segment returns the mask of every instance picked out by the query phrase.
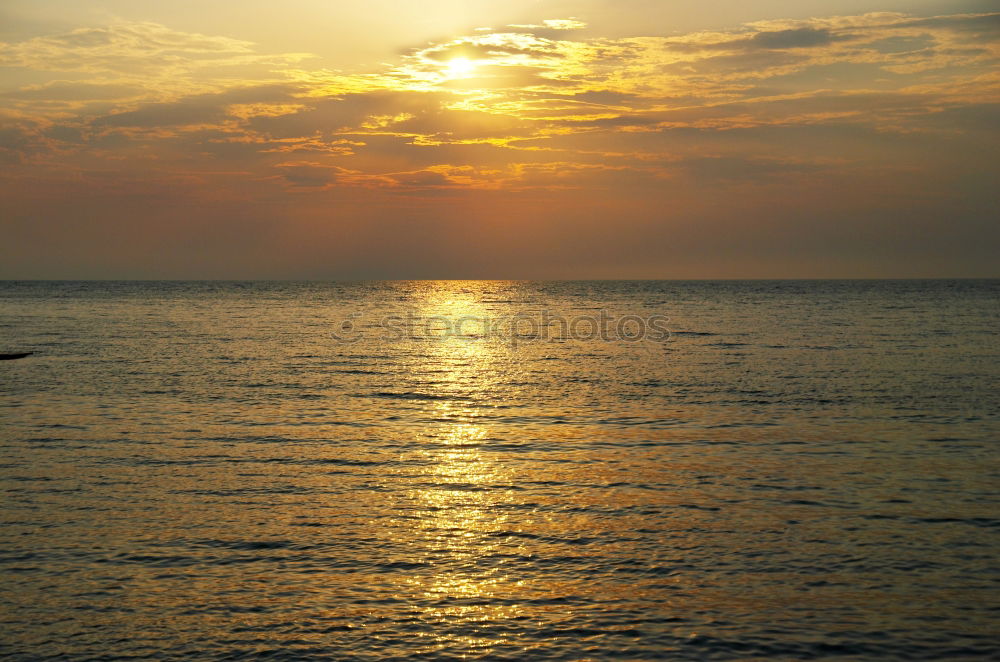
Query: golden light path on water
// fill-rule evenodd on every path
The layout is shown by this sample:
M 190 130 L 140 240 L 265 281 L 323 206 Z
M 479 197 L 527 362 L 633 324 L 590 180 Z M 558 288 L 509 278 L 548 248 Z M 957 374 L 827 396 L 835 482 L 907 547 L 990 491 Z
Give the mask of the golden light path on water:
M 411 590 L 421 595 L 421 602 L 429 603 L 425 615 L 427 619 L 463 623 L 475 630 L 476 624 L 516 619 L 524 610 L 516 604 L 495 605 L 497 597 L 507 597 L 522 584 L 498 566 L 483 570 L 477 568 L 477 560 L 497 550 L 490 548 L 488 534 L 502 527 L 507 518 L 500 507 L 511 500 L 510 491 L 494 488 L 511 481 L 512 471 L 479 451 L 490 439 L 490 426 L 478 423 L 484 417 L 481 407 L 458 400 L 435 400 L 429 414 L 437 424 L 425 433 L 435 442 L 422 452 L 429 464 L 428 487 L 416 489 L 411 497 L 420 506 L 418 526 L 424 532 L 416 536 L 432 546 L 434 554 L 450 557 L 454 568 L 412 580 Z M 491 376 L 497 375 L 508 358 L 500 354 L 501 348 L 483 337 L 491 313 L 476 296 L 451 286 L 427 290 L 416 316 L 426 320 L 437 320 L 437 324 L 427 323 L 438 333 L 449 333 L 449 338 L 429 344 L 430 363 L 442 366 L 438 391 L 443 398 L 465 389 L 471 384 L 490 389 Z M 494 637 L 466 636 L 457 641 L 446 638 L 439 645 L 458 645 L 470 651 L 486 651 L 503 642 Z

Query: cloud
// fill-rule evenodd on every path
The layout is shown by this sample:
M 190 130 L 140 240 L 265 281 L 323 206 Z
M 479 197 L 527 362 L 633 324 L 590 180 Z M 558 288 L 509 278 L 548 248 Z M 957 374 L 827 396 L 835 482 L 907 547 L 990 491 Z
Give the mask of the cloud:
M 25 108 L 31 107 L 36 114 L 58 114 L 73 106 L 84 112 L 107 107 L 124 100 L 140 100 L 169 103 L 193 94 L 203 94 L 232 88 L 288 80 L 285 75 L 275 74 L 275 70 L 287 69 L 311 57 L 302 53 L 260 54 L 249 41 L 177 31 L 156 23 L 122 21 L 105 27 L 79 28 L 66 33 L 38 37 L 18 42 L 0 42 L 0 67 L 22 68 L 49 80 L 6 92 L 1 96 Z
M 18 127 L 0 127 L 0 162 L 11 164 L 16 164 L 22 162 L 33 146 L 33 137 L 28 133 L 22 130 Z
M 283 85 L 266 85 L 235 88 L 224 92 L 189 96 L 173 102 L 143 104 L 138 109 L 108 114 L 97 118 L 90 125 L 97 127 L 136 127 L 145 128 L 170 127 L 219 123 L 234 115 L 244 118 L 282 116 L 283 112 L 274 112 L 274 108 L 287 108 L 292 113 L 297 106 L 293 105 L 292 87 Z M 255 107 L 259 113 L 253 112 Z
M 834 38 L 828 29 L 818 29 L 807 27 L 774 31 L 766 31 L 758 32 L 748 39 L 750 44 L 764 48 L 776 49 L 805 48 L 830 44 Z
M 446 173 L 438 170 L 423 170 L 418 171 L 399 173 L 394 173 L 386 176 L 387 179 L 400 186 L 424 188 L 431 188 L 449 186 L 455 182 Z
M 103 101 L 128 99 L 142 95 L 145 91 L 142 87 L 130 84 L 110 83 L 86 81 L 55 80 L 44 84 L 30 85 L 0 94 L 0 98 L 30 101 L 60 101 L 73 102 L 97 100 Z
M 506 27 L 522 30 L 530 30 L 532 31 L 540 29 L 559 30 L 579 30 L 587 27 L 587 23 L 574 19 L 553 19 L 543 20 L 541 24 L 512 24 Z
M 300 68 L 301 54 L 260 54 L 251 42 L 176 31 L 154 23 L 122 23 L 0 45 L 0 65 L 79 73 L 79 80 L 55 79 L 0 94 L 0 107 L 9 110 L 4 152 L 9 163 L 37 163 L 75 157 L 90 167 L 142 158 L 169 168 L 171 159 L 206 176 L 238 167 L 262 181 L 279 181 L 298 190 L 370 187 L 401 190 L 573 188 L 658 179 L 683 174 L 722 181 L 817 173 L 804 160 L 780 155 L 761 158 L 759 146 L 743 145 L 685 161 L 690 154 L 669 151 L 680 130 L 709 135 L 763 129 L 860 127 L 872 133 L 967 132 L 993 132 L 983 109 L 999 101 L 997 13 L 917 18 L 891 12 L 856 16 L 762 21 L 731 30 L 662 37 L 598 38 L 578 35 L 584 24 L 571 18 L 474 32 L 407 51 L 396 65 L 358 75 Z
M 138 68 L 168 70 L 200 62 L 244 57 L 253 54 L 252 43 L 225 37 L 216 37 L 176 31 L 155 23 L 141 22 L 123 22 L 111 26 L 95 28 L 79 28 L 67 33 L 45 37 L 38 37 L 21 42 L 0 44 L 0 66 L 15 66 L 54 71 L 135 72 Z
M 335 180 L 337 173 L 337 169 L 331 166 L 313 162 L 288 162 L 277 164 L 275 167 L 286 181 L 297 187 L 313 188 L 326 186 Z
M 550 19 L 543 21 L 543 26 L 555 30 L 578 30 L 587 27 L 587 23 L 574 19 Z
M 210 101 L 204 101 L 194 98 L 170 103 L 148 104 L 137 110 L 117 113 L 98 118 L 92 124 L 97 127 L 142 127 L 149 128 L 209 124 L 219 121 L 225 117 L 224 110 Z

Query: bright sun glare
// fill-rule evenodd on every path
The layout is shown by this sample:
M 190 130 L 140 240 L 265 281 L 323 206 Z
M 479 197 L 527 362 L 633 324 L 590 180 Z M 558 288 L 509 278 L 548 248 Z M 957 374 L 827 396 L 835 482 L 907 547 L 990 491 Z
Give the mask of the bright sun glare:
M 469 75 L 475 68 L 475 63 L 467 58 L 462 57 L 458 57 L 448 61 L 447 72 L 450 77 L 459 77 Z

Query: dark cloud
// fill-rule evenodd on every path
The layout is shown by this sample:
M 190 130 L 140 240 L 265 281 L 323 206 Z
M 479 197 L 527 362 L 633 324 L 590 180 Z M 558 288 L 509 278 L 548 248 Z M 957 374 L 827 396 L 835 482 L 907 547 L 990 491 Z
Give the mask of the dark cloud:
M 78 127 L 74 126 L 58 125 L 54 125 L 45 130 L 45 136 L 61 142 L 72 143 L 82 143 L 84 134 L 82 130 Z
M 749 40 L 750 44 L 757 47 L 772 49 L 804 48 L 827 45 L 834 41 L 834 37 L 828 29 L 803 28 L 789 29 L 777 31 L 765 31 L 754 34 Z
M 593 103 L 617 106 L 623 106 L 627 107 L 636 105 L 640 105 L 644 102 L 642 97 L 632 93 L 610 90 L 592 90 L 575 94 L 572 98 Z
M 892 53 L 904 53 L 918 51 L 932 46 L 937 42 L 931 34 L 925 34 L 918 36 L 894 36 L 888 37 L 867 43 L 865 47 L 881 53 L 891 54 Z
M 118 113 L 98 118 L 91 123 L 95 127 L 127 127 L 150 128 L 215 123 L 225 119 L 225 110 L 212 100 L 204 99 L 190 99 L 171 103 L 148 104 L 137 110 Z
M 771 49 L 775 50 L 809 48 L 825 46 L 838 41 L 845 41 L 855 37 L 850 34 L 837 34 L 827 28 L 805 27 L 776 30 L 763 30 L 733 38 L 720 36 L 716 38 L 693 42 L 669 39 L 664 42 L 669 50 L 680 52 L 695 52 L 709 50 L 728 50 Z
M 734 54 L 718 55 L 707 57 L 691 62 L 680 62 L 664 66 L 664 70 L 681 74 L 714 75 L 742 74 L 756 77 L 769 75 L 775 69 L 804 64 L 810 61 L 809 56 L 801 53 L 791 53 L 781 50 L 765 50 L 761 49 Z
M 61 44 L 73 48 L 90 48 L 112 44 L 115 40 L 115 34 L 113 30 L 108 28 L 82 28 L 67 34 L 59 35 L 51 38 L 52 42 Z
M 216 99 L 219 103 L 228 104 L 253 103 L 275 103 L 295 101 L 295 94 L 306 90 L 303 85 L 293 84 L 267 84 L 238 87 L 221 92 L 206 96 Z
M 323 187 L 335 180 L 335 170 L 327 166 L 315 164 L 283 164 L 276 166 L 286 181 L 296 186 L 305 187 Z
M 0 97 L 23 100 L 43 100 L 76 101 L 118 99 L 137 96 L 144 92 L 143 88 L 130 84 L 81 82 L 73 81 L 55 81 L 45 85 L 28 87 L 0 94 Z
M 961 31 L 966 38 L 985 39 L 995 39 L 1000 37 L 1000 12 L 995 13 L 955 15 L 910 19 L 899 22 L 895 27 L 920 27 Z
M 226 107 L 235 104 L 258 103 L 272 103 L 293 101 L 291 94 L 295 88 L 284 85 L 268 85 L 233 89 L 219 93 L 190 96 L 174 102 L 146 104 L 135 110 L 106 115 L 93 120 L 92 125 L 96 127 L 123 127 L 150 128 L 219 123 L 227 117 Z
M 17 164 L 22 162 L 30 149 L 34 146 L 34 138 L 18 127 L 0 127 L 0 162 L 8 164 Z
M 433 187 L 450 185 L 454 183 L 448 176 L 440 172 L 432 171 L 415 171 L 417 172 L 400 173 L 392 174 L 387 177 L 399 184 L 411 187 Z
M 968 104 L 938 109 L 932 109 L 920 120 L 931 126 L 943 130 L 948 130 L 954 127 L 961 127 L 963 131 L 980 133 L 987 132 L 994 137 L 993 142 L 996 148 L 1000 148 L 1000 139 L 995 138 L 1000 135 L 1000 103 L 980 103 L 978 104 Z

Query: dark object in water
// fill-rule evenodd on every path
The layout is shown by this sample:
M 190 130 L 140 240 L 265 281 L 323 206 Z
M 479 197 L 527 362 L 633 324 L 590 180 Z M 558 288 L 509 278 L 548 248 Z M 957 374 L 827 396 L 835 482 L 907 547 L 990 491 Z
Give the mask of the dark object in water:
M 34 353 L 32 352 L 23 352 L 25 353 L 20 353 L 0 354 L 0 360 L 10 360 L 24 358 Z

